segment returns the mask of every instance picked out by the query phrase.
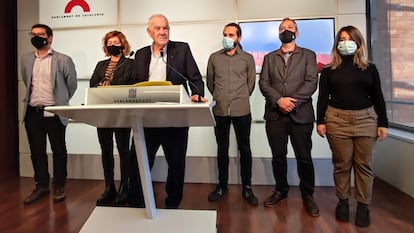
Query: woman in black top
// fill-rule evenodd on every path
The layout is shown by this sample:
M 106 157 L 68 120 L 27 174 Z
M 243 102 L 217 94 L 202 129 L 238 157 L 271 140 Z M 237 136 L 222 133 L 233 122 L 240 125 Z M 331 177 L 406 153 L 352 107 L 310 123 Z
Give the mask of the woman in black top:
M 364 40 L 362 35 L 358 29 L 352 26 L 347 26 L 340 29 L 336 36 L 332 52 L 332 60 L 321 72 L 319 87 L 319 94 L 317 106 L 317 132 L 322 138 L 326 135 L 332 152 L 336 193 L 339 200 L 336 210 L 336 218 L 340 221 L 349 222 L 349 205 L 348 200 L 351 195 L 351 171 L 354 170 L 355 182 L 355 198 L 358 202 L 355 221 L 357 226 L 364 227 L 369 226 L 370 222 L 368 205 L 371 201 L 373 180 L 374 176 L 371 166 L 374 146 L 377 139 L 382 140 L 386 138 L 388 123 L 385 104 L 381 88 L 380 78 L 376 66 L 367 60 Z
M 97 205 L 108 205 L 113 203 L 118 204 L 123 204 L 127 203 L 128 193 L 129 174 L 130 152 L 129 148 L 130 136 L 130 128 L 97 128 L 98 137 L 102 152 L 102 160 L 105 182 L 105 191 L 97 201 Z M 125 57 L 130 53 L 130 46 L 124 34 L 119 31 L 111 31 L 106 34 L 103 39 L 103 52 L 110 58 L 98 62 L 92 75 L 90 82 L 90 87 L 106 86 L 113 85 L 130 84 L 134 83 L 132 79 L 133 60 Z M 120 159 L 121 180 L 118 192 L 116 190 L 114 180 L 114 167 L 113 144 L 113 133 L 115 137 Z

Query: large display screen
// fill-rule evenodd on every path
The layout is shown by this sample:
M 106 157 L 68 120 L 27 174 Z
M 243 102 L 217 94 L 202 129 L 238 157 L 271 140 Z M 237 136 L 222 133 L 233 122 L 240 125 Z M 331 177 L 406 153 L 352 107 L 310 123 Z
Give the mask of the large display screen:
M 254 56 L 256 65 L 256 72 L 260 74 L 264 56 L 268 53 L 275 50 L 280 47 L 281 43 L 278 37 L 280 20 L 275 20 L 271 21 L 265 21 L 243 22 L 239 23 L 242 30 L 242 37 L 241 44 L 244 50 L 250 53 Z M 296 44 L 301 47 L 307 48 L 313 50 L 317 55 L 318 66 L 321 67 L 330 61 L 330 55 L 334 39 L 334 18 L 319 18 L 317 19 L 295 19 L 298 27 L 299 34 L 296 40 Z

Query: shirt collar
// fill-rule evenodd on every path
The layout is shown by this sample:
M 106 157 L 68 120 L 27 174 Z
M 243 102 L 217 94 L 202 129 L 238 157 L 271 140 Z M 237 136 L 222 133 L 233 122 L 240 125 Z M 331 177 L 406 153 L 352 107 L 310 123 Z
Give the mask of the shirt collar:
M 168 46 L 168 42 L 164 47 L 163 49 L 164 53 L 167 53 Z M 151 53 L 152 54 L 154 54 L 153 45 L 152 43 L 150 47 Z
M 49 48 L 45 56 L 43 57 L 49 56 L 53 54 L 53 49 L 51 48 Z M 36 56 L 34 57 L 39 58 L 38 52 L 36 50 L 35 55 Z
M 279 56 L 283 57 L 285 53 L 282 51 L 282 47 L 280 47 L 276 52 Z M 299 53 L 300 51 L 299 47 L 295 45 L 295 49 L 292 51 L 291 52 L 292 54 Z
M 236 49 L 235 54 L 240 53 L 241 49 L 240 46 L 237 46 Z M 221 49 L 220 53 L 227 55 L 226 52 L 226 50 L 225 49 Z

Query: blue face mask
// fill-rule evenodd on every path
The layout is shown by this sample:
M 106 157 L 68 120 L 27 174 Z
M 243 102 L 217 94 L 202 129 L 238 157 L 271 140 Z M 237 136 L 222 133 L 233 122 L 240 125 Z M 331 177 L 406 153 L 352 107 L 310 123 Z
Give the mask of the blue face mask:
M 231 38 L 227 37 L 223 37 L 222 42 L 223 48 L 226 50 L 230 50 L 234 48 L 235 46 L 235 41 Z
M 355 53 L 357 49 L 357 43 L 356 45 L 355 41 L 350 40 L 347 40 L 343 41 L 339 41 L 338 44 L 337 48 L 340 54 L 344 56 L 349 55 L 351 55 Z

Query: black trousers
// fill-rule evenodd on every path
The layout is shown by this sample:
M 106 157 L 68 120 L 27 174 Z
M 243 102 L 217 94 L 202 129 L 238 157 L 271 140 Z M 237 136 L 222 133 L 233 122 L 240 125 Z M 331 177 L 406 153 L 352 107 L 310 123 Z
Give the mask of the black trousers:
M 28 106 L 25 118 L 25 126 L 26 130 L 31 153 L 31 159 L 34 171 L 34 177 L 37 187 L 42 188 L 49 188 L 50 175 L 48 171 L 48 159 L 46 151 L 47 138 L 48 136 L 53 156 L 53 187 L 64 187 L 67 176 L 67 154 L 65 136 L 66 126 L 62 124 L 58 116 L 48 117 L 44 117 L 44 111 L 42 107 L 34 107 Z
M 287 114 L 279 117 L 276 121 L 266 121 L 266 131 L 269 143 L 272 153 L 272 161 L 274 178 L 276 182 L 275 186 L 277 191 L 281 192 L 283 194 L 288 194 L 289 186 L 287 179 L 287 153 L 288 137 L 290 137 L 291 143 L 296 157 L 298 174 L 300 180 L 300 184 L 299 186 L 302 196 L 313 195 L 315 178 L 313 162 L 311 156 L 312 143 L 311 138 L 313 127 L 313 123 L 305 124 L 301 124 L 294 122 Z
M 240 161 L 241 169 L 240 169 L 242 181 L 243 186 L 251 185 L 252 169 L 252 155 L 250 145 L 251 117 L 251 113 L 247 115 L 238 117 L 222 116 L 214 115 L 216 123 L 215 130 L 216 141 L 218 146 L 217 157 L 218 162 L 219 184 L 220 188 L 227 188 L 228 182 L 229 153 L 229 141 L 230 125 L 233 124 L 234 129 L 236 137 L 238 149 L 240 154 Z
M 167 198 L 165 200 L 165 206 L 168 208 L 177 208 L 181 202 L 183 195 L 183 191 L 185 171 L 185 160 L 187 148 L 189 127 L 172 127 L 170 128 L 144 128 L 145 137 L 149 163 L 150 168 L 152 169 L 155 160 L 156 154 L 160 146 L 162 146 L 168 166 L 168 171 L 166 185 Z M 142 186 L 136 160 L 136 156 L 132 156 L 131 181 L 132 186 L 136 187 L 137 191 L 132 191 L 141 202 L 141 206 L 143 203 Z M 135 145 L 132 142 L 131 153 L 132 155 L 136 155 Z
M 114 150 L 113 136 L 115 133 L 115 137 L 117 148 L 119 153 L 120 161 L 121 184 L 127 185 L 130 175 L 129 176 L 130 162 L 130 144 L 129 146 L 131 130 L 130 128 L 97 128 L 98 138 L 101 147 L 102 155 L 102 163 L 104 172 L 104 176 L 106 185 L 114 185 L 114 161 L 113 148 Z

